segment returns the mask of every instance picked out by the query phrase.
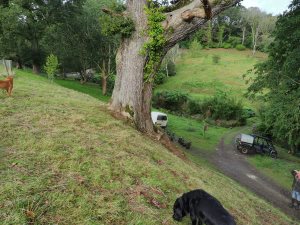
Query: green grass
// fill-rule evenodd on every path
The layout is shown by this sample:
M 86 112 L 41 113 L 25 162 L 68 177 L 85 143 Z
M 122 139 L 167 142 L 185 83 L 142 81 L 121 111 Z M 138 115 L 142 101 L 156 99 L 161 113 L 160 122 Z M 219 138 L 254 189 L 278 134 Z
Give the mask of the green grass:
M 297 224 L 282 213 L 236 183 L 204 165 L 196 165 L 189 160 L 184 161 L 165 149 L 161 144 L 154 142 L 124 123 L 113 118 L 107 111 L 107 105 L 97 99 L 85 94 L 62 87 L 43 78 L 24 72 L 17 72 L 13 96 L 8 98 L 5 93 L 0 92 L 0 177 L 0 212 L 1 224 L 110 224 L 136 225 L 177 224 L 172 219 L 172 206 L 176 198 L 188 190 L 202 188 L 217 197 L 234 216 L 239 224 L 248 225 L 265 225 L 276 224 L 286 225 Z M 182 224 L 190 224 L 187 217 Z
M 243 99 L 245 106 L 250 107 L 254 104 L 242 96 L 246 93 L 247 86 L 242 76 L 258 62 L 262 60 L 266 57 L 263 53 L 259 53 L 253 58 L 251 51 L 239 51 L 232 49 L 210 49 L 208 50 L 202 50 L 196 54 L 191 50 L 184 52 L 179 60 L 177 60 L 176 67 L 177 75 L 168 79 L 167 82 L 157 88 L 157 91 L 166 90 L 180 90 L 188 93 L 193 97 L 197 99 L 201 99 L 205 97 L 209 97 L 215 94 L 217 90 L 220 90 L 228 92 L 233 96 L 239 99 Z M 218 64 L 214 64 L 212 58 L 215 55 L 220 56 L 220 61 Z
M 55 83 L 59 84 L 59 85 L 73 90 L 87 94 L 102 101 L 107 102 L 108 102 L 110 98 L 111 97 L 102 95 L 102 92 L 99 86 L 99 85 L 87 83 L 83 84 L 77 81 L 67 80 L 63 80 L 57 79 L 56 78 Z
M 265 156 L 255 155 L 257 156 L 249 157 L 248 160 L 249 162 L 266 175 L 272 179 L 278 184 L 288 190 L 290 190 L 292 185 L 293 179 L 292 174 L 291 176 L 291 171 L 295 169 L 299 169 L 300 162 L 300 158 L 296 157 L 293 156 L 287 153 L 287 150 L 277 147 L 276 149 L 278 150 L 279 158 L 275 160 L 269 157 Z
M 169 121 L 168 122 L 168 128 L 178 136 L 180 136 L 187 140 L 191 141 L 193 146 L 199 149 L 206 151 L 213 152 L 216 146 L 222 137 L 228 130 L 228 129 L 220 127 L 214 126 L 209 125 L 208 130 L 204 136 L 203 131 L 204 123 L 193 119 L 168 114 Z

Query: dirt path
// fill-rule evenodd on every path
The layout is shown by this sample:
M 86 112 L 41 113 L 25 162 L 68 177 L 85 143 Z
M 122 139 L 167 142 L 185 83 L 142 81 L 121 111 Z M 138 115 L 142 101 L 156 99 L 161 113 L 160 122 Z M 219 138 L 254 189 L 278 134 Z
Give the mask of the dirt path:
M 247 188 L 266 200 L 271 203 L 277 208 L 281 209 L 284 213 L 300 220 L 300 212 L 293 209 L 289 208 L 290 200 L 290 192 L 286 190 L 278 185 L 273 181 L 264 175 L 247 162 L 246 157 L 238 152 L 235 147 L 233 143 L 226 145 L 223 138 L 220 142 L 218 147 L 215 153 L 209 154 L 204 153 L 198 149 L 192 148 L 189 152 L 197 157 L 204 157 L 210 161 L 218 170 L 227 176 L 233 179 L 239 183 L 243 186 Z

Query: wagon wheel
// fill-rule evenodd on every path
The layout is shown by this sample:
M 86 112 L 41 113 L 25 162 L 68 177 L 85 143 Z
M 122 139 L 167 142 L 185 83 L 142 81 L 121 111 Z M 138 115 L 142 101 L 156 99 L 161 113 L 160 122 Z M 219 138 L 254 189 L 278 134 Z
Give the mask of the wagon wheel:
M 244 154 L 248 154 L 249 153 L 249 149 L 246 147 L 242 147 L 241 149 L 241 153 Z

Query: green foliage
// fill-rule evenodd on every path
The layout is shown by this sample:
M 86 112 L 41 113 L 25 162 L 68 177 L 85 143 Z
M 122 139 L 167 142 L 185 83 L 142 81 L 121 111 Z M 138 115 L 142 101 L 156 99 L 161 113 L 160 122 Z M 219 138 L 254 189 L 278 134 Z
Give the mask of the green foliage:
M 115 4 L 113 5 L 115 6 L 110 9 L 116 14 L 112 15 L 102 15 L 100 18 L 100 22 L 102 26 L 102 33 L 108 36 L 111 36 L 119 34 L 124 38 L 129 38 L 131 35 L 135 30 L 135 25 L 132 19 L 128 17 L 126 17 L 120 14 L 117 14 L 125 10 L 121 4 Z
M 153 106 L 157 108 L 162 108 L 175 112 L 182 112 L 186 106 L 188 99 L 188 94 L 178 91 L 163 91 L 161 92 L 157 92 L 154 97 L 153 100 Z
M 218 64 L 221 58 L 219 55 L 213 55 L 212 58 L 212 60 L 214 64 Z
M 246 47 L 243 45 L 242 44 L 238 44 L 238 46 L 237 44 L 235 48 L 240 51 L 242 51 L 246 50 Z
M 214 120 L 236 120 L 240 122 L 240 124 L 244 124 L 246 122 L 244 117 L 243 116 L 243 107 L 241 101 L 238 101 L 224 92 L 218 92 L 215 96 L 211 98 L 207 98 L 201 101 L 190 100 L 189 102 L 189 106 L 190 114 L 201 114 L 205 116 L 206 116 L 207 112 L 210 112 L 210 118 Z
M 300 23 L 300 6 L 299 1 L 294 1 L 291 6 L 289 11 L 279 17 L 274 34 L 274 40 L 269 49 L 269 56 L 268 60 L 255 66 L 254 71 L 257 76 L 247 91 L 250 97 L 263 96 L 267 103 L 266 107 L 262 110 L 261 117 L 262 126 L 264 127 L 266 132 L 272 134 L 279 142 L 289 144 L 291 150 L 295 151 L 300 149 L 300 101 L 300 84 L 299 80 L 300 72 L 299 68 L 300 54 L 300 49 L 299 45 L 300 35 L 299 31 Z
M 153 106 L 157 108 L 163 108 L 177 114 L 183 115 L 201 115 L 205 119 L 209 110 L 210 114 L 207 119 L 218 120 L 231 121 L 233 126 L 239 125 L 243 125 L 246 123 L 246 119 L 243 113 L 243 107 L 240 100 L 238 101 L 224 92 L 218 92 L 215 96 L 211 98 L 207 98 L 203 100 L 195 100 L 190 97 L 187 93 L 179 91 L 162 91 L 156 93 L 153 99 Z M 226 123 L 224 121 L 224 126 Z
M 44 67 L 45 70 L 47 74 L 49 80 L 53 81 L 54 77 L 54 76 L 57 72 L 59 64 L 58 62 L 58 58 L 55 55 L 51 54 L 47 57 L 46 63 Z
M 159 70 L 161 71 L 158 71 L 154 78 L 154 86 L 156 86 L 160 85 L 164 83 L 167 77 L 165 71 Z
M 202 51 L 203 47 L 199 42 L 197 39 L 194 39 L 190 44 L 189 48 L 191 53 L 192 57 L 199 57 L 200 53 L 201 55 L 201 49 Z
M 230 43 L 233 48 L 234 46 L 234 48 L 239 44 L 241 44 L 241 38 L 240 37 L 230 36 L 228 40 L 227 39 L 227 43 Z
M 224 43 L 222 47 L 225 49 L 229 49 L 233 47 L 232 46 L 230 43 Z
M 162 24 L 166 17 L 163 12 L 163 7 L 155 7 L 155 4 L 149 0 L 149 6 L 145 8 L 145 12 L 147 16 L 148 22 L 148 28 L 146 32 L 149 38 L 148 42 L 144 44 L 142 51 L 147 57 L 147 62 L 144 69 L 144 74 L 145 72 L 144 79 L 146 81 L 153 82 L 156 71 L 160 64 L 161 58 L 163 55 L 163 48 L 166 42 L 165 35 L 165 31 Z
M 176 66 L 174 62 L 173 61 L 169 61 L 167 65 L 168 73 L 169 76 L 175 76 L 176 74 Z

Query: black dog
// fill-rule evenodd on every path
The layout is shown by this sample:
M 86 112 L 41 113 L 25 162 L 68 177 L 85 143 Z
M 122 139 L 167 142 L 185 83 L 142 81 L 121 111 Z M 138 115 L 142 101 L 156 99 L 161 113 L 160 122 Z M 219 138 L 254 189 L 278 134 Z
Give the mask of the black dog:
M 224 208 L 218 200 L 203 190 L 195 190 L 184 194 L 179 198 L 176 199 L 173 209 L 174 213 L 173 218 L 177 221 L 181 221 L 183 217 L 189 214 L 192 221 L 192 225 L 201 225 L 204 223 L 207 225 L 236 225 L 234 219 Z

